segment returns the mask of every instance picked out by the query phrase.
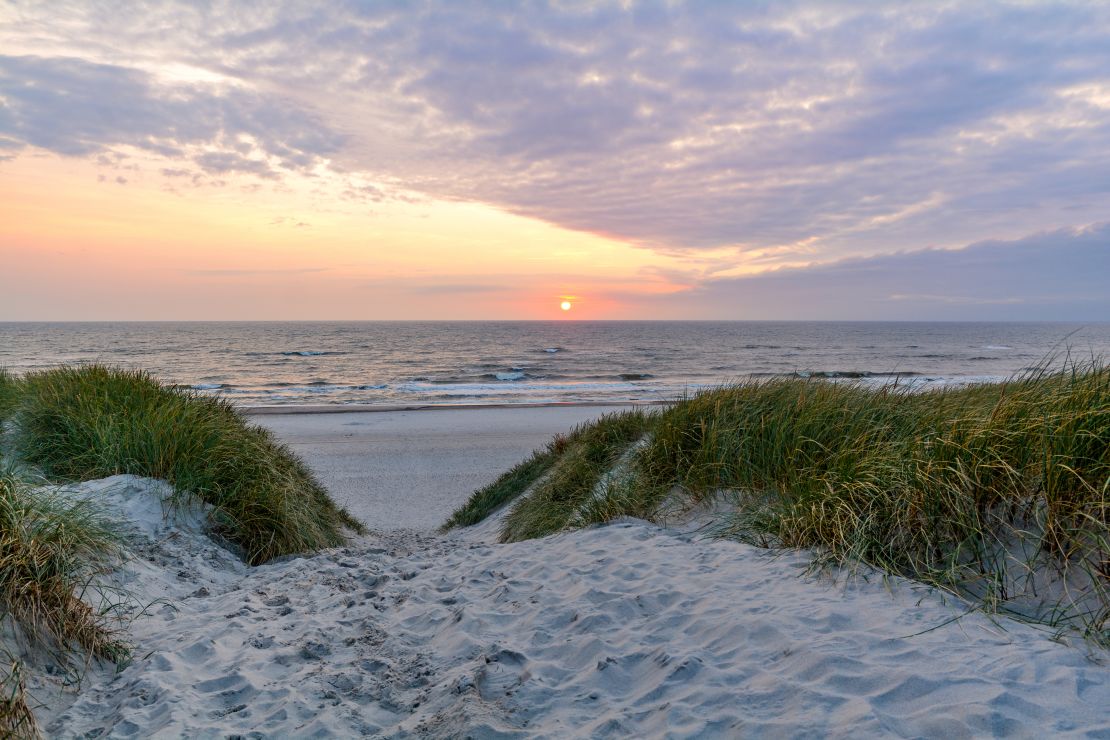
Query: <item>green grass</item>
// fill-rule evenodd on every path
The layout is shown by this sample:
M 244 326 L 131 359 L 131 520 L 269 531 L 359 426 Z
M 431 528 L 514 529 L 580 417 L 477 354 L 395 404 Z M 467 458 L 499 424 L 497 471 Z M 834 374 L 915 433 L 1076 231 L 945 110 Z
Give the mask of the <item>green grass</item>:
M 242 548 L 246 560 L 255 565 L 282 555 L 307 552 L 344 543 L 343 526 L 361 533 L 363 526 L 335 504 L 303 463 L 264 429 L 247 424 L 229 402 L 160 383 L 148 373 L 96 365 L 82 365 L 29 373 L 18 380 L 12 413 L 16 422 L 15 453 L 56 480 L 84 480 L 126 473 L 167 480 L 184 500 L 193 495 L 215 507 L 215 518 L 221 534 Z
M 17 396 L 17 383 L 11 374 L 3 368 L 0 368 L 0 424 L 3 424 L 10 414 L 16 402 Z
M 811 548 L 822 563 L 863 563 L 964 593 L 996 608 L 1030 596 L 1033 588 L 1081 584 L 1081 599 L 1065 592 L 1060 603 L 1039 610 L 1035 618 L 1061 624 L 1072 618 L 1098 639 L 1110 638 L 1110 407 L 1110 368 L 1097 361 L 1069 365 L 1058 371 L 1037 370 L 1003 383 L 920 392 L 793 378 L 743 383 L 707 391 L 677 403 L 623 435 L 610 420 L 580 429 L 549 465 L 551 474 L 515 504 L 504 531 L 508 539 L 527 538 L 624 514 L 652 518 L 677 495 L 691 503 L 706 501 L 725 489 L 737 493 L 739 504 L 723 523 L 727 535 L 762 546 Z M 586 495 L 603 471 L 635 437 L 646 432 L 651 439 L 633 454 L 628 476 L 601 495 Z M 522 488 L 498 492 L 503 501 L 523 493 Z
M 502 541 L 517 541 L 552 533 L 569 525 L 597 493 L 595 489 L 602 477 L 617 460 L 647 429 L 649 417 L 641 411 L 635 410 L 607 415 L 592 423 L 577 427 L 569 435 L 557 435 L 546 447 L 504 474 L 488 487 L 477 490 L 465 504 L 452 515 L 443 529 L 476 523 L 507 503 L 516 500 L 506 518 L 501 533 Z M 534 484 L 535 488 L 528 497 L 518 498 Z
M 561 447 L 565 444 L 565 437 L 560 435 L 555 437 L 544 449 L 537 450 L 528 458 L 504 473 L 493 483 L 474 492 L 465 504 L 454 512 L 447 522 L 441 528 L 441 532 L 456 527 L 473 525 L 483 520 L 529 487 L 549 470 L 561 451 Z

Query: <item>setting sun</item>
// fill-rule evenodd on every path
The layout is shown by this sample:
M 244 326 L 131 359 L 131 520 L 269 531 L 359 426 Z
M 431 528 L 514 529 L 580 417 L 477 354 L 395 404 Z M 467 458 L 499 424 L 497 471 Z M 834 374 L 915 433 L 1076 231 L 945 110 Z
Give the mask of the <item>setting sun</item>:
M 571 302 L 565 300 L 561 302 L 560 306 L 563 311 L 569 311 L 572 306 Z

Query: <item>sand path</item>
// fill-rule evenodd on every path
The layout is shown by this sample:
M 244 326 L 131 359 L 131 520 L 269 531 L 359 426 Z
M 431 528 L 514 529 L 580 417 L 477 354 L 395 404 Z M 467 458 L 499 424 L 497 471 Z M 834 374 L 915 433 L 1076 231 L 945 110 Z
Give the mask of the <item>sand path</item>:
M 1029 626 L 968 614 L 930 589 L 898 579 L 857 580 L 848 586 L 803 577 L 805 554 L 777 555 L 737 543 L 709 541 L 632 520 L 529 542 L 501 546 L 484 542 L 480 532 L 461 537 L 418 537 L 410 532 L 367 537 L 346 548 L 253 568 L 235 562 L 188 521 L 168 526 L 159 520 L 157 482 L 123 476 L 82 485 L 138 522 L 130 537 L 140 558 L 119 574 L 121 582 L 135 592 L 169 598 L 132 626 L 138 659 L 118 674 L 95 670 L 71 705 L 45 720 L 50 737 L 619 737 L 1107 737 L 1110 733 L 1108 670 L 1079 647 L 1061 644 Z

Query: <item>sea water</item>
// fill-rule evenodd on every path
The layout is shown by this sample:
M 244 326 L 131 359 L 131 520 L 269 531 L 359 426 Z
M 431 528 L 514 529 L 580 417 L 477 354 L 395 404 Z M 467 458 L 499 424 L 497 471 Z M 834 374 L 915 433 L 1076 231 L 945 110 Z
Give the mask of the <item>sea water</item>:
M 1110 324 L 1016 323 L 789 322 L 242 322 L 0 323 L 0 366 L 17 373 L 67 363 L 97 362 L 146 369 L 165 381 L 222 396 L 246 406 L 290 404 L 375 404 L 380 405 L 664 401 L 707 387 L 751 377 L 794 375 L 922 386 L 1000 380 L 1050 360 L 1110 358 Z

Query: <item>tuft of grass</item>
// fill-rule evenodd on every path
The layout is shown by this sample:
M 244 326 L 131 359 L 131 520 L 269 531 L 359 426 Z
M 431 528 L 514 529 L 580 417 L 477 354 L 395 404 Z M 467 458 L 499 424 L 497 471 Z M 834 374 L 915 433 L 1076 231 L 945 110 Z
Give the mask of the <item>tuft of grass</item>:
M 481 521 L 526 490 L 549 470 L 556 460 L 560 450 L 565 444 L 565 437 L 558 435 L 543 448 L 536 451 L 529 457 L 501 475 L 496 481 L 474 492 L 465 504 L 457 509 L 442 527 L 440 531 L 446 531 L 452 528 L 472 525 Z
M 215 518 L 222 535 L 242 548 L 247 561 L 255 565 L 282 555 L 300 553 L 344 543 L 343 526 L 362 533 L 364 526 L 335 504 L 304 464 L 265 429 L 247 424 L 231 404 L 223 399 L 203 396 L 189 389 L 164 385 L 146 372 L 92 364 L 28 373 L 21 380 L 15 409 L 17 453 L 26 461 L 40 467 L 48 476 L 66 480 L 81 480 L 126 473 L 165 479 L 183 496 L 195 495 L 215 508 Z
M 24 667 L 22 662 L 9 656 L 9 660 L 0 666 L 0 737 L 22 740 L 36 740 L 41 737 L 37 722 L 28 697 L 23 678 Z
M 643 436 L 648 427 L 650 416 L 639 409 L 608 414 L 593 422 L 579 426 L 564 438 L 557 438 L 548 450 L 554 459 L 548 466 L 547 475 L 527 497 L 518 499 L 504 521 L 500 537 L 504 542 L 517 541 L 542 536 L 561 530 L 574 522 L 581 509 L 603 492 L 596 490 L 605 484 L 604 476 L 630 446 Z
M 5 420 L 9 417 L 16 403 L 18 390 L 16 379 L 5 368 L 0 368 L 0 424 L 3 424 Z
M 652 518 L 675 495 L 696 503 L 733 490 L 739 503 L 724 523 L 726 535 L 762 546 L 810 548 L 820 563 L 862 563 L 975 597 L 991 607 L 1018 610 L 1023 616 L 1058 625 L 1076 624 L 1098 641 L 1110 640 L 1110 366 L 1094 360 L 1029 371 L 1002 383 L 923 391 L 796 378 L 744 382 L 699 393 L 639 421 L 606 419 L 574 431 L 541 483 L 514 504 L 502 536 L 520 540 L 623 515 Z M 630 452 L 626 473 L 616 483 L 601 477 L 641 434 L 648 439 Z M 499 493 L 506 500 L 522 493 L 525 486 Z
M 95 610 L 81 599 L 92 579 L 118 552 L 116 539 L 88 501 L 70 501 L 56 493 L 31 489 L 9 470 L 0 474 L 0 618 L 12 620 L 26 641 L 49 649 L 64 662 L 66 653 L 78 651 L 117 662 L 127 657 L 128 651 L 108 623 L 106 615 Z

